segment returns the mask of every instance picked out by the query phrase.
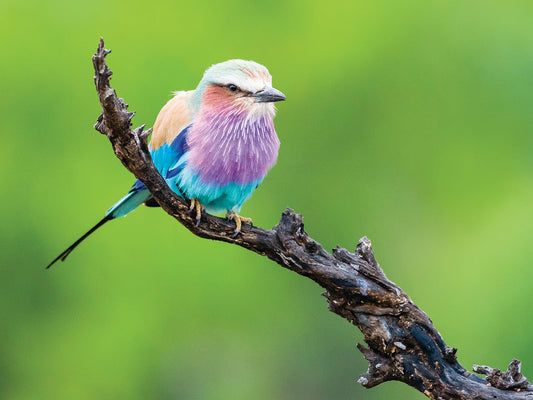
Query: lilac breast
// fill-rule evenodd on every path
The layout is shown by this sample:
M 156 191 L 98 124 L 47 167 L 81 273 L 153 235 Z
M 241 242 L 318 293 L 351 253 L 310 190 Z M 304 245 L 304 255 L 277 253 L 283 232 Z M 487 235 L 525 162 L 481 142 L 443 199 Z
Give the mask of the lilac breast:
M 243 111 L 232 108 L 199 110 L 188 136 L 189 154 L 188 165 L 196 172 L 203 183 L 223 186 L 232 182 L 239 184 L 247 184 L 261 180 L 267 173 L 268 169 L 275 164 L 280 143 L 274 128 L 272 117 L 268 116 L 259 116 L 255 118 Z

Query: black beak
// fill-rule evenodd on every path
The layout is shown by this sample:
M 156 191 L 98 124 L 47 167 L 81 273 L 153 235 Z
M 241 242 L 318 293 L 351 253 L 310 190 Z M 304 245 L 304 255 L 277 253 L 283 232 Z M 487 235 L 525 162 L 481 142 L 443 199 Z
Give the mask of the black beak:
M 259 92 L 258 92 L 252 95 L 252 96 L 256 98 L 256 102 L 273 102 L 282 101 L 286 100 L 286 96 L 280 91 L 274 88 L 269 88 Z

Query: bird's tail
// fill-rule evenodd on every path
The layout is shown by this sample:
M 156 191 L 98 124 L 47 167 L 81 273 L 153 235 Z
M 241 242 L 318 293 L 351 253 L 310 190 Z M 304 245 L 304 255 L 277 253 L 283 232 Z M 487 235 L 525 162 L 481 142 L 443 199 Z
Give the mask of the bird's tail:
M 58 256 L 49 264 L 46 267 L 46 269 L 50 268 L 53 264 L 60 260 L 64 261 L 71 252 L 86 238 L 100 227 L 113 218 L 106 215 L 102 220 L 101 220 L 87 232 L 83 235 L 64 251 Z
M 135 209 L 140 205 L 151 197 L 150 192 L 146 188 L 140 189 L 136 189 L 135 186 L 130 191 L 130 192 L 111 207 L 107 212 L 105 216 L 111 219 L 117 218 L 126 215 Z
M 132 211 L 145 201 L 151 197 L 151 195 L 149 191 L 145 189 L 139 190 L 132 189 L 129 193 L 111 207 L 107 212 L 102 220 L 101 220 L 52 261 L 51 263 L 46 266 L 46 270 L 59 260 L 64 261 L 71 252 L 84 240 L 95 231 L 107 222 L 114 219 L 127 214 Z

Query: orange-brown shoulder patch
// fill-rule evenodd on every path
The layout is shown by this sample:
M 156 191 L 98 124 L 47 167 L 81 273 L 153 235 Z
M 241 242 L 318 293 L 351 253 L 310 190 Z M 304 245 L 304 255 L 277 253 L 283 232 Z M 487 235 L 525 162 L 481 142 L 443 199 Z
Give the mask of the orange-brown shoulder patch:
M 181 92 L 177 92 L 173 98 L 166 103 L 159 113 L 154 126 L 150 144 L 150 149 L 155 150 L 162 146 L 165 143 L 171 144 L 174 139 L 185 127 L 189 125 L 193 116 L 188 104 L 188 101 L 193 91 L 183 91 Z

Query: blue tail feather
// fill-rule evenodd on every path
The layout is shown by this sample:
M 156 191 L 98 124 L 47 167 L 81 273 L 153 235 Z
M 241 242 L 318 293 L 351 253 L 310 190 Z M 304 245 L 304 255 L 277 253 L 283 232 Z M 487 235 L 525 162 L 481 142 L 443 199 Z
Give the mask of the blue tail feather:
M 111 207 L 104 216 L 114 219 L 126 215 L 135 209 L 140 205 L 151 197 L 150 192 L 146 188 L 140 189 L 136 189 L 134 184 L 134 186 L 130 192 Z
M 83 235 L 64 251 L 51 262 L 46 268 L 50 268 L 54 263 L 60 260 L 64 261 L 71 252 L 83 241 L 96 230 L 107 222 L 118 217 L 124 216 L 132 211 L 145 201 L 149 199 L 151 196 L 150 192 L 143 185 L 139 185 L 136 183 L 129 193 L 112 206 L 107 212 L 102 220 L 100 221 L 86 233 Z

